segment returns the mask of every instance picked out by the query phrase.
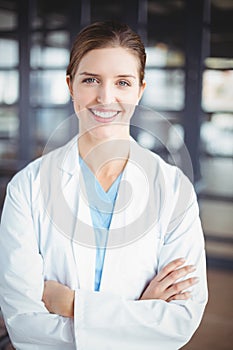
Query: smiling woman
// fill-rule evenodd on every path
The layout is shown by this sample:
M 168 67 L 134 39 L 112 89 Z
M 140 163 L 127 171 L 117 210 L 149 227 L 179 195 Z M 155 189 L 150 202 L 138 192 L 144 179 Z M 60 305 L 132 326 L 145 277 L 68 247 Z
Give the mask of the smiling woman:
M 126 25 L 113 22 L 99 22 L 86 27 L 79 33 L 72 49 L 66 79 L 79 123 L 79 134 L 64 146 L 34 161 L 14 177 L 9 184 L 2 217 L 0 240 L 0 303 L 11 339 L 17 350 L 36 349 L 47 350 L 92 349 L 130 350 L 155 349 L 176 350 L 188 342 L 201 320 L 207 300 L 207 290 L 204 242 L 196 197 L 192 184 L 178 168 L 167 164 L 157 155 L 139 146 L 130 136 L 130 120 L 145 89 L 144 73 L 146 54 L 141 38 Z
M 82 59 L 72 80 L 68 74 L 67 81 L 74 104 L 75 111 L 79 118 L 79 126 L 83 141 L 87 145 L 87 141 L 91 142 L 90 135 L 97 137 L 102 143 L 107 137 L 126 138 L 129 136 L 129 120 L 133 111 L 129 106 L 135 106 L 138 102 L 142 94 L 145 87 L 145 82 L 140 83 L 139 76 L 138 59 L 127 49 L 120 47 L 95 49 L 88 52 Z M 93 140 L 95 144 L 96 139 Z

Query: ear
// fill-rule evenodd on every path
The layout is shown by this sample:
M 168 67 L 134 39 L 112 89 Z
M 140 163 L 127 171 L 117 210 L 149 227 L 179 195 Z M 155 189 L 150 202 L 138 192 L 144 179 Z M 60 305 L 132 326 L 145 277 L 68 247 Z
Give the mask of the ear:
M 67 75 L 66 78 L 66 82 L 68 86 L 70 93 L 70 94 L 73 99 L 73 89 L 70 75 Z
M 143 79 L 142 85 L 140 86 L 139 93 L 139 100 L 140 100 L 143 94 L 146 87 L 146 83 Z

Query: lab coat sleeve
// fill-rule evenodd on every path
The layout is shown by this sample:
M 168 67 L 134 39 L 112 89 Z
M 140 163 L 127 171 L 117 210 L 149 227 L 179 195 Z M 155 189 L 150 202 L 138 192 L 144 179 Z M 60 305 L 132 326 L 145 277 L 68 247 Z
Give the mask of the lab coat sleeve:
M 42 297 L 44 284 L 43 271 L 43 261 L 39 251 L 36 236 L 34 232 L 31 208 L 28 198 L 31 197 L 26 188 L 20 191 L 9 183 L 7 191 L 7 194 L 3 210 L 0 232 L 0 304 L 7 328 L 9 334 L 12 342 L 17 350 L 42 349 L 46 350 L 53 349 L 59 350 L 68 349 L 74 349 L 73 320 L 49 313 L 42 301 Z
M 159 270 L 174 259 L 180 257 L 186 258 L 187 264 L 195 264 L 197 268 L 194 275 L 200 278 L 200 282 L 191 288 L 192 296 L 189 300 L 183 301 L 175 301 L 167 302 L 160 300 L 127 300 L 111 293 L 99 292 L 92 292 L 84 290 L 80 290 L 76 291 L 75 311 L 75 331 L 79 350 L 84 350 L 100 349 L 105 350 L 109 349 L 114 350 L 120 349 L 129 350 L 155 349 L 170 350 L 177 350 L 187 343 L 199 325 L 202 317 L 207 300 L 206 265 L 203 234 L 199 218 L 198 208 L 195 196 L 194 194 L 192 201 L 183 215 L 171 218 L 171 224 L 164 238 L 164 242 L 159 257 Z

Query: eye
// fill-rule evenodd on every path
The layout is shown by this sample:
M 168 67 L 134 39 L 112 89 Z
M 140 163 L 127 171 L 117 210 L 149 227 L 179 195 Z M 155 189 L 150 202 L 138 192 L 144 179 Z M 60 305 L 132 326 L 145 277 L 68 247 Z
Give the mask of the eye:
M 82 82 L 87 84 L 91 84 L 98 83 L 98 80 L 96 78 L 90 77 L 89 78 L 85 78 Z
M 128 82 L 124 80 L 120 80 L 118 83 L 119 86 L 124 87 L 130 86 L 132 85 Z

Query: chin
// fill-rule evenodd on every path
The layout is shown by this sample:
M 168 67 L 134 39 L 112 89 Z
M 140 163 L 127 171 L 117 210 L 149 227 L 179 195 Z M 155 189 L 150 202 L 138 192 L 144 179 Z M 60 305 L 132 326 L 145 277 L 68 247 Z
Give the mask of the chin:
M 93 128 L 89 131 L 90 135 L 96 138 L 97 139 L 106 139 L 111 138 L 118 135 L 120 130 L 119 126 L 109 125 L 100 125 L 102 126 L 97 126 Z
M 119 137 L 119 139 L 125 138 L 129 133 L 129 131 L 128 133 L 129 127 L 124 126 L 116 124 L 115 125 L 111 124 L 108 125 L 103 125 L 97 126 L 88 131 L 88 133 L 89 135 L 97 140 L 99 140 L 110 139 Z

